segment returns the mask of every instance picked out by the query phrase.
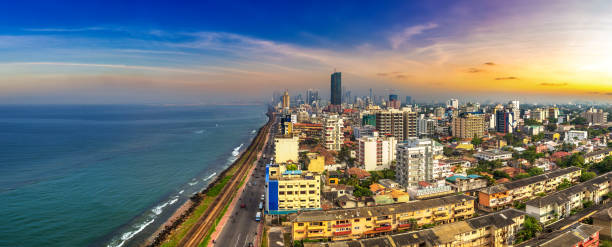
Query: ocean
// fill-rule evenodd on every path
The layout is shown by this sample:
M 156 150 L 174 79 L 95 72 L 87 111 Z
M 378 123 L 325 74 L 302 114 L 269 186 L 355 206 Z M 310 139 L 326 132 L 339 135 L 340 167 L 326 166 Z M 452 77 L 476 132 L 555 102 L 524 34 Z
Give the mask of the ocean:
M 130 105 L 80 106 L 74 105 L 24 106 L 0 106 L 0 246 L 138 246 L 153 232 L 184 202 L 194 193 L 204 188 L 221 171 L 230 165 L 255 136 L 255 131 L 267 121 L 265 106 L 148 106 Z

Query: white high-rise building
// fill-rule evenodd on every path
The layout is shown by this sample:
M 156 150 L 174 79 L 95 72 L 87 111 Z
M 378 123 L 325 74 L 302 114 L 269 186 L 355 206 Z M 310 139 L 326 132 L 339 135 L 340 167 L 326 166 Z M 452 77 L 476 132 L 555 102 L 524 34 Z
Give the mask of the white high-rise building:
M 393 137 L 384 137 L 378 136 L 378 132 L 374 132 L 372 136 L 365 136 L 358 139 L 357 161 L 361 168 L 367 170 L 367 171 L 389 169 L 396 156 L 396 150 L 397 140 Z
M 407 188 L 417 188 L 419 181 L 432 181 L 434 178 L 434 168 L 438 166 L 438 160 L 442 157 L 443 151 L 443 146 L 432 139 L 423 139 L 411 138 L 406 141 L 397 145 L 396 160 L 396 176 L 401 185 Z
M 325 147 L 329 150 L 340 151 L 344 141 L 344 134 L 342 129 L 344 128 L 343 119 L 334 114 L 335 115 L 330 115 L 325 118 L 324 127 L 324 133 Z

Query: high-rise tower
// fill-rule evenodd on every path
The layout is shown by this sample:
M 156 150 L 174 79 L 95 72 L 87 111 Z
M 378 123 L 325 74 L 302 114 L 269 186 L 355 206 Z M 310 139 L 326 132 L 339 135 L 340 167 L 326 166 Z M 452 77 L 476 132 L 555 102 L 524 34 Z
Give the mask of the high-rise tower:
M 342 103 L 341 96 L 342 98 L 341 72 L 334 72 L 331 76 L 331 102 L 329 102 L 333 105 L 341 105 Z

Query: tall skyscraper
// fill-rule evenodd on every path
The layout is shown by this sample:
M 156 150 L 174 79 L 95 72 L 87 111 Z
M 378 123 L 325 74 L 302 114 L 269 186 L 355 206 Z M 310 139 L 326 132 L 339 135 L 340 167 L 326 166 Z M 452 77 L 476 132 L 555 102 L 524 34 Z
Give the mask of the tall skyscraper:
M 285 90 L 285 92 L 282 97 L 282 107 L 287 109 L 290 108 L 290 97 L 287 90 L 286 92 Z
M 405 104 L 408 105 L 412 104 L 412 100 L 411 96 L 406 96 L 405 100 Z
M 342 103 L 342 92 L 341 77 L 341 73 L 339 72 L 334 72 L 331 76 L 331 102 L 329 102 L 333 105 L 341 105 Z
M 496 131 L 502 133 L 512 133 L 513 131 L 512 122 L 513 124 L 513 115 L 515 115 L 508 110 L 497 110 L 496 113 L 496 122 L 497 126 L 496 127 Z
M 397 161 L 395 170 L 396 174 L 397 182 L 403 186 L 409 188 L 414 188 L 418 187 L 418 182 L 423 181 L 432 181 L 434 177 L 434 173 L 433 170 L 439 165 L 438 158 L 443 152 L 443 146 L 435 141 L 430 139 L 421 139 L 411 138 L 397 145 L 396 156 Z

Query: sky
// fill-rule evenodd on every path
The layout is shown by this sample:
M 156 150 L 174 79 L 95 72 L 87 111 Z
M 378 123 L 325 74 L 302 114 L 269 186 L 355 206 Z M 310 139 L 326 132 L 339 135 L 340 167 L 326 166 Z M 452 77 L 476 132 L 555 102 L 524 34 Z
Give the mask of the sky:
M 306 1 L 113 1 L 22 1 L 5 2 L 0 10 L 0 104 L 218 104 L 259 102 L 270 99 L 273 91 L 289 90 L 293 96 L 310 88 L 318 89 L 324 99 L 329 98 L 330 74 L 335 70 L 342 72 L 342 84 L 356 95 L 365 95 L 370 87 L 378 95 L 386 95 L 391 92 L 425 102 L 457 98 L 467 101 L 504 101 L 514 99 L 534 103 L 580 101 L 612 102 L 612 1 Z

